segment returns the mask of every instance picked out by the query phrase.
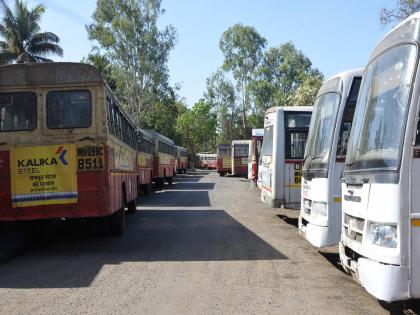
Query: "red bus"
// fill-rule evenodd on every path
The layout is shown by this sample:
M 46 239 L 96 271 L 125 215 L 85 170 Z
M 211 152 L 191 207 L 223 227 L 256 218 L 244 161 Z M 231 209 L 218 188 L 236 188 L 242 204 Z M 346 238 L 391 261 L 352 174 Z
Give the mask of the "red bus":
M 173 175 L 174 177 L 175 161 L 175 146 L 174 142 L 170 139 L 153 130 L 145 130 L 152 136 L 153 146 L 153 155 L 154 161 L 153 168 L 153 173 L 154 181 L 157 187 L 163 187 L 165 181 L 170 185 L 172 185 Z
M 186 174 L 187 173 L 188 163 L 188 150 L 185 148 L 180 146 L 176 146 L 176 154 L 177 152 L 176 160 L 177 172 Z
M 252 141 L 250 140 L 233 140 L 232 143 L 232 153 L 231 151 L 232 157 L 232 175 L 238 175 L 248 177 L 248 162 L 250 158 L 251 147 Z
M 140 145 L 138 149 L 137 156 L 137 165 L 139 173 L 139 190 L 143 191 L 145 194 L 152 192 L 153 170 L 153 148 L 152 135 L 147 131 L 142 129 L 138 129 L 137 134 L 138 132 L 139 141 Z
M 227 144 L 219 144 L 217 148 L 217 172 L 218 172 L 220 176 L 224 176 L 227 174 L 231 173 L 232 169 L 232 168 L 231 145 Z
M 135 212 L 139 175 L 136 165 L 136 151 L 139 144 L 135 126 L 131 120 L 120 107 L 118 102 L 98 71 L 90 65 L 75 63 L 34 63 L 0 66 L 0 221 L 29 221 L 59 218 L 90 218 L 107 217 L 103 222 L 107 225 L 110 234 L 119 235 L 123 234 L 125 223 L 125 206 L 131 212 Z

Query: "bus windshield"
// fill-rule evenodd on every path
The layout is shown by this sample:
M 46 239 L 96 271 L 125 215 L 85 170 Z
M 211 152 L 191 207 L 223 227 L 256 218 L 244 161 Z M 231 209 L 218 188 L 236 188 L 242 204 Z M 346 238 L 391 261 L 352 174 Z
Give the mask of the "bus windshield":
M 353 130 L 350 137 L 345 170 L 352 171 L 367 169 L 377 169 L 396 170 L 399 165 L 399 154 L 403 139 L 408 108 L 408 101 L 416 59 L 416 47 L 410 43 L 390 49 L 372 61 L 368 66 L 360 90 L 360 96 L 356 111 Z
M 249 154 L 249 145 L 247 144 L 237 144 L 239 145 L 234 145 L 234 156 L 237 157 L 247 157 Z
M 231 149 L 226 147 L 221 147 L 219 148 L 218 149 L 218 153 L 217 155 L 221 157 L 229 157 L 231 153 Z
M 314 114 L 309 131 L 309 138 L 306 147 L 304 169 L 327 169 L 332 143 L 334 129 L 338 110 L 340 101 L 340 95 L 336 93 L 326 93 L 317 98 L 314 105 Z
M 273 130 L 274 126 L 272 125 L 264 128 L 264 139 L 262 149 L 262 155 L 267 156 L 272 156 L 273 148 Z

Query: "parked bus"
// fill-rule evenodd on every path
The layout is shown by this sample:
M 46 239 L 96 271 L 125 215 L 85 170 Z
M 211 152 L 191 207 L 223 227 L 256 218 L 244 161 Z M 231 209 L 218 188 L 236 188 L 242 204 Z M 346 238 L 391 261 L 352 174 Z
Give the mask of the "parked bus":
M 139 191 L 141 190 L 146 194 L 152 192 L 153 170 L 153 144 L 152 135 L 147 131 L 142 129 L 138 129 L 137 133 L 139 138 L 139 146 L 137 156 L 137 164 L 138 170 L 140 174 L 139 183 Z
M 174 142 L 170 139 L 153 130 L 145 130 L 150 134 L 152 138 L 153 144 L 153 177 L 154 175 L 153 181 L 155 182 L 156 186 L 160 188 L 164 186 L 165 181 L 170 185 L 172 185 L 173 178 L 174 174 L 175 164 L 175 146 Z
M 231 175 L 239 175 L 248 176 L 248 162 L 250 159 L 252 140 L 233 140 L 231 147 L 232 162 Z
M 231 173 L 232 167 L 231 146 L 230 144 L 219 144 L 217 148 L 217 172 L 218 172 L 220 176 L 224 176 L 230 173 Z
M 205 169 L 217 169 L 217 154 L 215 154 L 206 152 L 204 153 L 199 153 L 197 154 L 200 160 L 200 167 L 198 168 Z
M 343 212 L 342 238 L 340 244 L 340 259 L 345 270 L 355 274 L 364 288 L 371 294 L 380 300 L 391 301 L 420 297 L 420 129 L 419 116 L 420 86 L 418 82 L 420 75 L 418 67 L 420 39 L 420 14 L 417 13 L 401 23 L 384 37 L 373 52 L 365 69 L 359 95 L 347 152 L 342 184 Z
M 176 146 L 177 156 L 176 160 L 177 170 L 178 173 L 182 173 L 186 174 L 187 173 L 188 163 L 188 150 L 185 148 L 180 146 Z
M 312 106 L 298 106 L 294 107 L 275 107 L 268 109 L 265 115 L 264 130 L 264 139 L 262 151 L 261 192 L 261 201 L 272 207 L 278 207 L 282 205 L 291 208 L 298 208 L 300 204 L 301 184 L 301 171 L 306 142 L 311 118 Z
M 248 178 L 251 182 L 252 184 L 257 185 L 258 177 L 258 173 L 259 159 L 261 152 L 263 140 L 264 132 L 264 128 L 260 128 L 262 129 L 253 129 L 252 132 L 252 136 L 251 155 L 250 159 L 248 163 Z
M 302 170 L 302 192 L 299 222 L 299 231 L 313 246 L 322 247 L 337 245 L 340 240 L 341 230 L 341 177 L 344 166 L 344 162 L 358 94 L 362 77 L 363 69 L 355 69 L 335 75 L 325 82 L 319 90 L 314 106 Z
M 0 66 L 0 221 L 25 221 L 46 220 L 60 218 L 89 218 L 108 217 L 104 221 L 108 226 L 110 234 L 119 235 L 123 234 L 125 223 L 125 206 L 131 212 L 135 212 L 139 175 L 136 164 L 136 151 L 139 144 L 134 124 L 121 108 L 113 94 L 102 78 L 101 74 L 93 67 L 83 63 L 35 63 Z

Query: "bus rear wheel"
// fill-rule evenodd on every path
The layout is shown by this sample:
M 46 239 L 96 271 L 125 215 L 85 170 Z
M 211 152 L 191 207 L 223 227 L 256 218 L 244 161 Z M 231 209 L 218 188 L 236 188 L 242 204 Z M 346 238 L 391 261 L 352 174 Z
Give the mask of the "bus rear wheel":
M 167 177 L 166 180 L 169 186 L 171 186 L 173 182 L 173 177 Z
M 135 214 L 137 209 L 136 208 L 136 201 L 135 199 L 133 200 L 127 204 L 127 213 L 130 214 Z
M 156 180 L 155 178 L 155 183 L 156 187 L 161 188 L 163 188 L 164 184 L 164 182 L 163 178 L 157 178 Z
M 147 194 L 151 193 L 152 189 L 152 183 L 150 183 L 152 182 L 148 183 L 142 186 L 142 191 L 146 194 Z
M 109 231 L 110 235 L 115 236 L 122 236 L 124 232 L 125 226 L 125 213 L 123 208 L 122 208 L 117 211 L 108 217 Z

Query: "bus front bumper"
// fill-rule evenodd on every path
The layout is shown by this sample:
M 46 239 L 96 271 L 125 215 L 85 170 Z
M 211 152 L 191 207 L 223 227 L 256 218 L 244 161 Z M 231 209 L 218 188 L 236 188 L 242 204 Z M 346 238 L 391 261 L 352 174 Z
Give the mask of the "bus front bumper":
M 341 241 L 339 245 L 340 260 L 345 270 L 354 273 L 362 286 L 372 295 L 377 299 L 390 302 L 393 301 L 405 300 L 410 298 L 409 289 L 409 268 L 401 266 L 380 263 L 371 259 L 359 257 L 356 261 L 346 256 L 345 247 Z
M 302 217 L 300 217 L 299 220 L 299 232 L 302 237 L 303 237 L 314 246 L 319 247 L 323 247 L 335 245 L 337 244 L 332 244 L 329 240 L 329 235 L 328 226 L 321 226 L 312 224 L 308 222 L 305 226 L 302 222 Z

